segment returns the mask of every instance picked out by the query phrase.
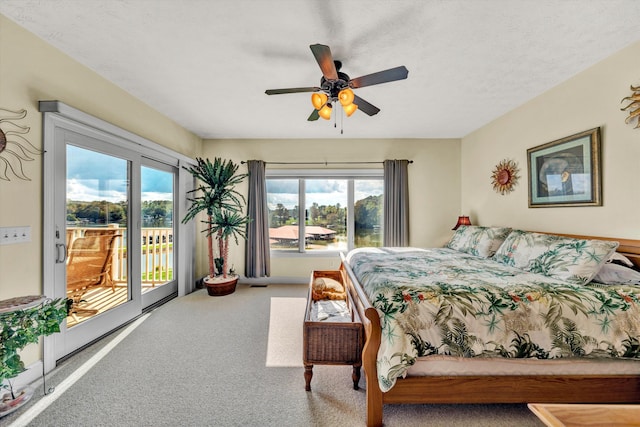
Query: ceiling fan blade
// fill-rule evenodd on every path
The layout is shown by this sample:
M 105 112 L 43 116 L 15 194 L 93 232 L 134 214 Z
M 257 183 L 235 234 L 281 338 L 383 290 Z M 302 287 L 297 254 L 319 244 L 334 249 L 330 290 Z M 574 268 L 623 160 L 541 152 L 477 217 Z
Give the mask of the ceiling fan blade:
M 370 116 L 372 116 L 376 114 L 381 110 L 363 99 L 355 95 L 353 103 L 357 105 L 359 110 L 360 110 Z
M 354 88 L 357 88 L 374 85 L 399 80 L 406 79 L 408 75 L 408 69 L 404 66 L 400 66 L 394 68 L 351 79 L 349 85 Z
M 267 90 L 264 92 L 268 95 L 287 94 L 291 93 L 314 92 L 319 91 L 322 89 L 318 87 L 301 87 L 299 88 L 293 88 L 277 89 L 273 89 Z
M 311 50 L 322 71 L 324 77 L 328 80 L 337 80 L 338 76 L 334 61 L 330 50 L 329 46 L 319 44 L 310 45 Z
M 319 119 L 319 113 L 317 109 L 314 109 L 314 110 L 308 118 L 307 120 L 310 121 L 315 121 Z

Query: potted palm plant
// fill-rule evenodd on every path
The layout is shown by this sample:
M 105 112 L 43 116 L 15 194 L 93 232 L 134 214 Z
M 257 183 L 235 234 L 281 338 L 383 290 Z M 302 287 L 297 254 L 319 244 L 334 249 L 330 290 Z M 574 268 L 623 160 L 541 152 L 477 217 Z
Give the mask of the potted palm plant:
M 208 159 L 196 158 L 197 164 L 190 167 L 185 167 L 198 181 L 196 188 L 188 193 L 194 196 L 187 198 L 191 203 L 182 222 L 188 222 L 204 211 L 206 219 L 202 221 L 205 225 L 203 231 L 207 237 L 208 263 L 208 275 L 203 281 L 207 288 L 209 295 L 216 296 L 226 295 L 234 292 L 239 277 L 229 267 L 229 240 L 233 237 L 237 245 L 240 238 L 246 239 L 246 226 L 249 220 L 243 212 L 245 201 L 244 196 L 235 190 L 235 186 L 241 183 L 248 175 L 238 173 L 239 166 L 232 161 L 215 158 L 213 163 Z M 218 245 L 213 245 L 215 239 Z

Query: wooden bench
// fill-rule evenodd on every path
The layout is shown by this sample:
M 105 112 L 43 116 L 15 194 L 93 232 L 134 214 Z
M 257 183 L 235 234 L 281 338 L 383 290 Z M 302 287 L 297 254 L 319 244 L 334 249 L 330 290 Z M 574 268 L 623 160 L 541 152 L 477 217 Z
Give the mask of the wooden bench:
M 346 283 L 340 271 L 312 271 L 303 328 L 303 361 L 305 368 L 304 376 L 305 380 L 305 390 L 311 391 L 310 385 L 313 374 L 313 364 L 336 365 L 353 365 L 352 379 L 355 391 L 359 388 L 360 372 L 362 364 L 361 356 L 364 339 L 364 333 L 362 323 L 357 312 L 353 308 L 350 293 L 347 289 L 345 302 L 348 309 L 348 319 L 339 319 L 342 321 L 318 320 L 313 318 L 313 305 L 319 303 L 313 299 L 313 283 L 318 278 L 328 278 L 339 281 L 344 287 Z

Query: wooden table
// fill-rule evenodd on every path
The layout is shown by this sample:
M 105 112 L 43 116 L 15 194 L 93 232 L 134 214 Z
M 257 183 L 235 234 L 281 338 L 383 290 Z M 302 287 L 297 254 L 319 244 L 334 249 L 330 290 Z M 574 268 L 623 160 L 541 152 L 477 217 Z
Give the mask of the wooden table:
M 590 426 L 599 427 L 608 426 L 612 427 L 619 426 L 640 426 L 640 405 L 612 404 L 528 404 L 529 409 L 547 426 L 552 427 L 586 427 Z

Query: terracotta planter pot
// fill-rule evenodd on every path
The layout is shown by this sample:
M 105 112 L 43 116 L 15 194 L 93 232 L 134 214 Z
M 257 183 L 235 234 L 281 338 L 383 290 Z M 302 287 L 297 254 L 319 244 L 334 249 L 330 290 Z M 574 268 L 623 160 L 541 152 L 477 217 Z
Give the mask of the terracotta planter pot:
M 208 294 L 211 296 L 221 296 L 228 295 L 235 292 L 239 276 L 234 275 L 228 277 L 225 279 L 221 277 L 216 277 L 212 279 L 208 277 L 204 279 L 204 284 L 206 285 Z

